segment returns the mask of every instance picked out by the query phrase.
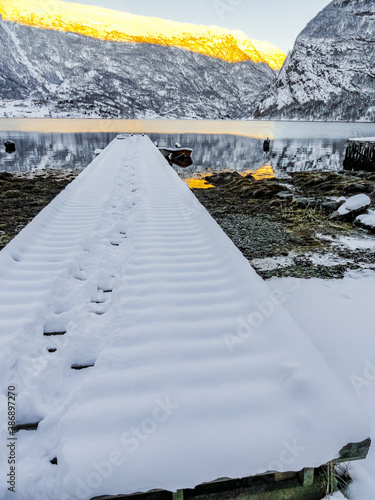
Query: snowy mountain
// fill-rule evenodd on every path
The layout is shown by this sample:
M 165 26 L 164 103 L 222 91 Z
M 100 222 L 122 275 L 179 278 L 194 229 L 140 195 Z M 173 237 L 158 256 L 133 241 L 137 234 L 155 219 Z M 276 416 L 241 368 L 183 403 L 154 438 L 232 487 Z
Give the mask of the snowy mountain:
M 147 43 L 133 43 L 113 42 L 70 32 L 42 29 L 2 20 L 0 24 L 0 39 L 3 49 L 0 54 L 0 116 L 118 117 L 131 118 L 137 117 L 202 118 L 239 118 L 251 116 L 260 99 L 276 76 L 277 72 L 264 62 L 256 63 L 249 59 L 235 63 L 180 48 Z
M 297 38 L 293 50 L 286 60 L 266 99 L 262 102 L 255 113 L 255 117 L 276 118 L 340 120 L 360 120 L 375 121 L 375 0 L 334 0 L 311 21 Z

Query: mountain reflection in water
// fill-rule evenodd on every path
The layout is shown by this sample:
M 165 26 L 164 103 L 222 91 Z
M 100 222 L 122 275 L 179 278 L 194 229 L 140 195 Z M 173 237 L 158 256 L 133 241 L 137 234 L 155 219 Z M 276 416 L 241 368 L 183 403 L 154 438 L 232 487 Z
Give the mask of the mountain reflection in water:
M 325 137 L 306 138 L 297 135 L 295 139 L 277 137 L 271 141 L 271 149 L 269 154 L 263 153 L 263 139 L 261 134 L 256 138 L 244 135 L 213 133 L 147 133 L 153 142 L 157 141 L 159 146 L 173 146 L 176 142 L 193 149 L 193 165 L 185 169 L 175 166 L 175 169 L 182 178 L 189 179 L 214 171 L 229 169 L 240 173 L 251 172 L 260 178 L 269 178 L 280 173 L 297 171 L 320 170 L 336 171 L 341 169 L 345 151 L 345 145 L 348 132 L 345 130 L 341 135 L 336 132 L 333 139 Z M 0 171 L 15 172 L 46 168 L 58 169 L 62 168 L 83 169 L 95 158 L 95 149 L 103 149 L 116 137 L 117 132 L 50 133 L 22 132 L 24 131 L 10 132 L 0 131 Z M 2 145 L 8 139 L 16 141 L 17 151 L 8 155 Z

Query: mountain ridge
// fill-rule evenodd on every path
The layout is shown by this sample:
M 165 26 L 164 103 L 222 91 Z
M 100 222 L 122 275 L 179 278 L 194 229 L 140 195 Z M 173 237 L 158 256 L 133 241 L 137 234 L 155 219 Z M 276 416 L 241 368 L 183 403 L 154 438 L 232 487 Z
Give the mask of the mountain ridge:
M 185 34 L 193 45 L 203 44 L 210 55 L 173 44 L 151 43 L 139 34 L 137 41 L 105 40 L 84 34 L 66 31 L 59 25 L 53 30 L 2 19 L 0 25 L 0 41 L 4 49 L 0 54 L 0 115 L 8 116 L 133 118 L 256 119 L 306 120 L 375 122 L 375 0 L 333 0 L 301 32 L 280 71 L 273 70 L 270 65 L 249 56 L 254 48 L 250 39 L 226 33 L 222 40 L 217 36 L 207 40 L 208 31 Z M 229 54 L 247 53 L 245 60 L 233 62 Z M 18 5 L 21 0 L 3 0 L 3 5 Z M 22 0 L 26 5 L 37 5 L 42 0 Z M 58 0 L 51 0 L 47 5 L 66 5 Z M 173 27 L 178 31 L 183 24 L 173 23 Z
M 334 0 L 311 20 L 297 38 L 293 50 L 288 56 L 277 78 L 271 86 L 267 95 L 257 108 L 254 116 L 258 118 L 279 119 L 306 119 L 362 121 L 375 121 L 375 2 L 371 0 Z
M 0 13 L 3 19 L 34 27 L 59 31 L 71 32 L 104 40 L 125 42 L 148 43 L 182 48 L 235 63 L 251 59 L 254 62 L 266 62 L 272 69 L 279 70 L 286 56 L 281 50 L 268 42 L 251 39 L 241 31 L 212 26 L 197 25 L 189 23 L 183 23 L 152 17 L 141 16 L 119 11 L 104 8 L 65 2 L 58 0 L 49 0 L 46 4 L 45 0 L 2 0 L 0 7 Z
M 251 116 L 257 104 L 277 73 L 264 63 L 255 63 L 249 60 L 233 64 L 225 61 L 175 47 L 149 44 L 111 42 L 62 31 L 45 30 L 3 20 L 0 24 L 0 40 L 4 48 L 0 55 L 0 115 L 7 116 L 137 118 L 201 118 L 216 119 L 227 118 L 238 119 Z

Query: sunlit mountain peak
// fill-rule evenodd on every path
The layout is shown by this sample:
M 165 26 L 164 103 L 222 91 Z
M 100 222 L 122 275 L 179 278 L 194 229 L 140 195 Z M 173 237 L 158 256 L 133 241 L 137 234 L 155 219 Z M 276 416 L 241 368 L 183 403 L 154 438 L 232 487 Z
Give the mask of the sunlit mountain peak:
M 20 23 L 39 28 L 71 32 L 109 41 L 146 43 L 177 47 L 224 60 L 233 63 L 250 60 L 256 63 L 265 62 L 272 68 L 277 70 L 281 68 L 286 57 L 284 53 L 275 46 L 267 42 L 248 38 L 243 32 L 236 30 L 231 31 L 225 28 L 182 23 L 153 17 L 140 16 L 99 7 L 65 2 L 58 0 L 0 0 L 0 14 L 4 20 Z

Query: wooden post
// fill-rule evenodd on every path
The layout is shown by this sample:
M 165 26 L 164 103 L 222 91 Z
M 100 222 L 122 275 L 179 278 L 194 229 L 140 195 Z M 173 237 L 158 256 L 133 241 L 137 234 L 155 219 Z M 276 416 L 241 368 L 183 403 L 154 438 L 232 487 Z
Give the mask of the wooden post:
M 184 500 L 184 491 L 185 490 L 181 489 L 174 492 L 173 493 L 173 500 Z
M 300 472 L 299 476 L 302 486 L 306 487 L 311 486 L 313 485 L 314 481 L 314 468 L 305 468 Z

